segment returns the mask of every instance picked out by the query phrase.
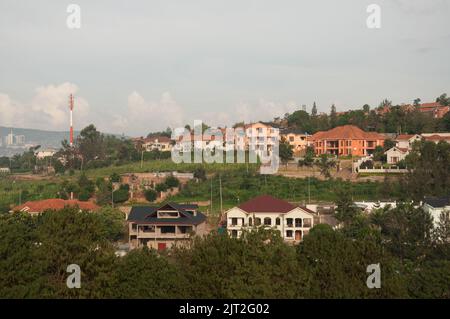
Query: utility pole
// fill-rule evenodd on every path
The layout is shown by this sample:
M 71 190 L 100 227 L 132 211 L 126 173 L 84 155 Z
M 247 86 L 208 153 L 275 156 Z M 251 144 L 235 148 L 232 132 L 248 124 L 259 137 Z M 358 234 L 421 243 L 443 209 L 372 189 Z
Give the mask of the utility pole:
M 311 203 L 310 184 L 310 175 L 308 175 L 308 201 L 309 205 Z
M 114 208 L 114 198 L 113 193 L 114 195 L 114 185 L 113 182 L 111 186 L 112 188 L 111 200 L 112 208 Z
M 142 147 L 141 158 L 141 165 L 140 166 L 142 170 L 143 167 L 143 162 L 144 154 L 144 150 Z
M 211 183 L 210 187 L 211 185 L 210 194 L 210 211 L 212 215 L 213 212 L 213 187 L 212 176 L 211 178 Z
M 222 214 L 223 211 L 223 207 L 222 192 L 222 188 L 221 177 L 219 174 L 219 184 L 220 190 L 219 188 L 220 192 L 220 208 Z

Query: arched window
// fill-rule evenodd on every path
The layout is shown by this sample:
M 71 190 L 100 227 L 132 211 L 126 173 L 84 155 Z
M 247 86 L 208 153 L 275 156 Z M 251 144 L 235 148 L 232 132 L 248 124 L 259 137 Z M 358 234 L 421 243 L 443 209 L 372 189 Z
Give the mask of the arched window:
M 278 227 L 281 223 L 281 221 L 279 217 L 277 218 L 276 219 L 276 224 Z
M 264 225 L 269 226 L 271 226 L 271 222 L 272 224 L 271 219 L 270 217 L 266 217 L 265 219 L 264 217 Z
M 249 226 L 252 226 L 253 224 L 253 220 L 251 216 L 249 219 Z
M 255 218 L 255 226 L 257 226 L 261 225 L 261 219 L 259 218 Z

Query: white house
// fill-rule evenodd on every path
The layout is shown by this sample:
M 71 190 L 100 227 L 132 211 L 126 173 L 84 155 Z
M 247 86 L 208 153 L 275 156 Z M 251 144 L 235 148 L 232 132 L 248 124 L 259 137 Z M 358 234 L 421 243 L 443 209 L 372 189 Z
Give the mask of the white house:
M 390 164 L 395 164 L 402 160 L 404 160 L 409 153 L 409 149 L 407 148 L 403 148 L 396 146 L 394 146 L 385 152 L 385 153 L 387 156 L 387 163 Z
M 412 149 L 412 144 L 417 141 L 420 141 L 422 138 L 422 136 L 418 134 L 408 135 L 410 134 L 399 134 L 395 140 L 396 142 L 396 146 L 403 149 Z
M 268 195 L 263 195 L 254 198 L 238 206 L 232 208 L 226 212 L 227 222 L 227 230 L 230 236 L 235 238 L 239 238 L 244 230 L 250 230 L 255 227 L 263 227 L 272 228 L 278 230 L 285 241 L 295 243 L 300 242 L 314 225 L 314 212 L 304 207 L 300 207 Z
M 450 196 L 446 197 L 435 198 L 429 197 L 424 199 L 423 206 L 424 211 L 430 213 L 433 218 L 434 226 L 438 226 L 437 225 L 440 220 L 441 212 L 446 211 L 450 212 Z
M 57 152 L 57 150 L 53 149 L 48 149 L 44 150 L 41 150 L 37 152 L 36 153 L 36 158 L 38 159 L 42 159 L 50 157 L 53 157 Z

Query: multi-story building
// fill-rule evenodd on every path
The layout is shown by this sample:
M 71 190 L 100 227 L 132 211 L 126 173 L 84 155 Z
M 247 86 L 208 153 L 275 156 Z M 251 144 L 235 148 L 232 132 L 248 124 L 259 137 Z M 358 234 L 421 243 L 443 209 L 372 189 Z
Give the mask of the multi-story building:
M 254 227 L 261 227 L 272 228 L 278 230 L 282 238 L 287 242 L 295 243 L 301 241 L 304 236 L 308 234 L 310 229 L 314 226 L 314 212 L 304 207 L 294 205 L 286 201 L 275 198 L 269 195 L 261 195 L 250 200 L 238 206 L 232 208 L 226 212 L 228 234 L 232 237 L 237 238 L 241 236 L 243 231 L 247 230 L 251 231 Z
M 8 134 L 5 139 L 5 144 L 6 146 L 10 146 L 14 145 L 14 135 L 11 129 L 11 133 Z
M 275 124 L 263 122 L 260 122 L 253 123 L 244 125 L 246 149 L 250 151 L 254 151 L 258 156 L 271 155 L 274 147 L 276 145 L 279 143 L 280 135 L 279 128 Z
M 301 155 L 305 151 L 307 147 L 309 142 L 308 141 L 309 134 L 300 130 L 292 129 L 285 129 L 280 131 L 281 137 L 281 138 L 285 138 L 286 140 L 293 148 L 294 155 L 297 156 Z
M 15 144 L 17 145 L 21 145 L 25 144 L 25 136 L 23 135 L 16 135 L 15 138 Z
M 129 230 L 129 242 L 131 248 L 137 248 L 145 246 L 159 250 L 163 250 L 177 244 L 182 245 L 188 244 L 193 235 L 203 236 L 207 233 L 206 220 L 206 216 L 198 210 L 198 205 L 192 204 L 183 204 L 169 203 L 160 207 L 144 206 L 138 206 L 132 207 L 127 219 Z
M 346 125 L 342 126 L 336 127 L 328 131 L 321 131 L 314 134 L 311 138 L 316 155 L 329 154 L 340 156 L 366 156 L 372 154 L 377 146 L 383 146 L 386 138 L 384 135 L 374 132 L 366 132 L 354 125 Z

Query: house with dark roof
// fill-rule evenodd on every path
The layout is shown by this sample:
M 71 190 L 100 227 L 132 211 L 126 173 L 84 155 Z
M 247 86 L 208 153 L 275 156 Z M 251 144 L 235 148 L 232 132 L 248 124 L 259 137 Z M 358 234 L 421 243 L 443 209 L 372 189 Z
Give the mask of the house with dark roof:
M 159 250 L 163 250 L 171 247 L 176 244 L 183 245 L 189 242 L 193 235 L 203 236 L 207 233 L 206 222 L 206 216 L 198 210 L 198 205 L 194 204 L 184 204 L 168 203 L 159 207 L 149 206 L 136 206 L 132 207 L 127 219 L 129 230 L 129 242 L 131 248 L 137 248 L 145 246 Z
M 295 243 L 300 242 L 314 225 L 314 221 L 315 213 L 305 207 L 301 207 L 280 199 L 275 198 L 269 195 L 261 195 L 230 209 L 226 212 L 227 228 L 228 233 L 231 237 L 238 238 L 241 236 L 243 231 L 253 229 L 256 227 L 261 227 L 272 228 L 279 231 L 282 238 L 287 242 Z
M 441 214 L 443 212 L 450 212 L 450 194 L 449 196 L 439 197 L 425 197 L 422 208 L 431 215 L 435 226 L 439 223 Z

